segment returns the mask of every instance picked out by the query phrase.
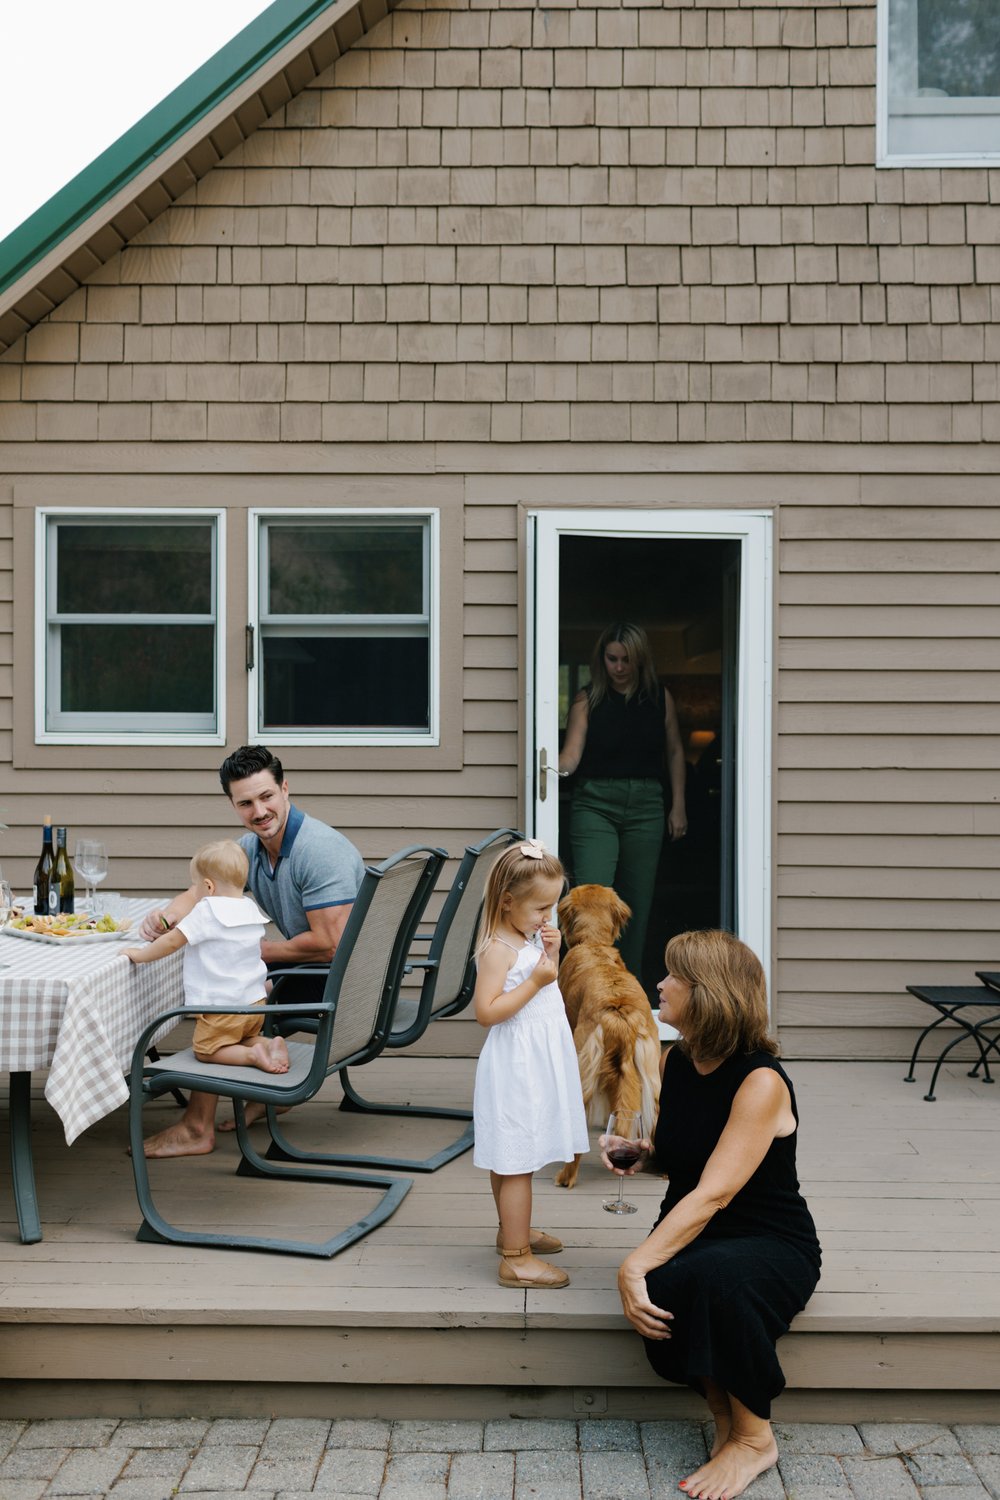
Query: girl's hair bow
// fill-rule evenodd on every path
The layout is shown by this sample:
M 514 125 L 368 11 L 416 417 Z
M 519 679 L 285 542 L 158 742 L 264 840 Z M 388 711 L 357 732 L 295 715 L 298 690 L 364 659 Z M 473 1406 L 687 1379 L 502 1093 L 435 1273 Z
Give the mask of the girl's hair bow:
M 530 839 L 519 847 L 522 855 L 529 858 L 542 860 L 547 852 L 544 845 L 540 840 L 534 839 Z

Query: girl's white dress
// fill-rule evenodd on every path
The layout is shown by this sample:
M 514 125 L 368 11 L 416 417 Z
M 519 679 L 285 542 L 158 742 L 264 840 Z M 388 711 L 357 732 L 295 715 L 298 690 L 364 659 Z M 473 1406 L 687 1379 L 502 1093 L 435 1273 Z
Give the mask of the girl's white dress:
M 589 1142 L 576 1052 L 558 983 L 544 985 L 516 1015 L 489 1028 L 478 1062 L 474 1091 L 475 1165 L 506 1176 L 530 1173 L 551 1162 L 564 1162 L 588 1150 Z M 504 984 L 504 994 L 518 986 L 533 970 L 544 950 L 527 942 L 517 952 Z

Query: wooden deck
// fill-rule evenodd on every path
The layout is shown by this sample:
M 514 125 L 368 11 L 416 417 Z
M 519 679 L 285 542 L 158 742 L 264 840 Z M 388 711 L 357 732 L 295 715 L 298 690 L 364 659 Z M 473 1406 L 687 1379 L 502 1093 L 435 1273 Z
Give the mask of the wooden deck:
M 698 1409 L 691 1394 L 656 1382 L 621 1314 L 613 1283 L 617 1261 L 653 1218 L 663 1184 L 651 1178 L 634 1182 L 641 1212 L 622 1222 L 601 1212 L 609 1179 L 586 1163 L 577 1190 L 566 1194 L 539 1174 L 535 1219 L 565 1238 L 573 1287 L 562 1293 L 515 1293 L 495 1284 L 494 1218 L 487 1180 L 467 1156 L 416 1184 L 391 1222 L 331 1262 L 139 1244 L 123 1112 L 109 1117 L 68 1150 L 38 1080 L 35 1153 L 45 1240 L 34 1247 L 17 1244 L 6 1162 L 0 1182 L 0 1416 L 93 1411 L 415 1415 L 525 1413 L 685 1414 Z M 904 1084 L 899 1063 L 798 1062 L 792 1067 L 803 1117 L 800 1156 L 803 1184 L 819 1226 L 825 1259 L 821 1287 L 781 1347 L 789 1386 L 778 1415 L 850 1420 L 882 1415 L 996 1421 L 1000 1415 L 1000 1086 L 984 1086 L 957 1067 L 940 1076 L 938 1103 L 923 1102 L 924 1084 Z M 307 1184 L 275 1185 L 235 1177 L 236 1141 L 226 1135 L 213 1156 L 158 1164 L 154 1184 L 167 1215 L 214 1228 L 224 1219 L 264 1232 L 269 1224 L 318 1240 L 372 1199 L 350 1190 Z M 299 1110 L 288 1132 L 307 1145 L 335 1137 L 347 1149 L 415 1152 L 447 1139 L 442 1123 L 341 1115 L 333 1086 L 326 1097 Z M 410 1099 L 469 1101 L 474 1064 L 463 1056 L 382 1059 L 357 1077 L 367 1094 Z M 161 1102 L 148 1112 L 151 1129 L 176 1109 Z

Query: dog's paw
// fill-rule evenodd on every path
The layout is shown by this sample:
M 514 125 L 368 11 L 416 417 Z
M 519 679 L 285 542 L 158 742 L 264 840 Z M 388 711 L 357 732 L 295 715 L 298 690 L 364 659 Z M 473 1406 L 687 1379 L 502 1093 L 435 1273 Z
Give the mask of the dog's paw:
M 568 1189 L 575 1188 L 577 1177 L 577 1172 L 574 1166 L 568 1164 L 561 1169 L 554 1179 L 555 1185 Z

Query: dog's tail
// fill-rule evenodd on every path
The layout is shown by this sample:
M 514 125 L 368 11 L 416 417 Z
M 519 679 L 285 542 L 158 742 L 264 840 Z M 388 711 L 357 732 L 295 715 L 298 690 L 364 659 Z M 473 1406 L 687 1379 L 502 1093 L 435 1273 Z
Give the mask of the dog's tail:
M 601 1021 L 585 1036 L 580 1038 L 578 1057 L 584 1100 L 590 1125 L 604 1126 L 612 1109 L 637 1111 L 641 1114 L 644 1134 L 651 1135 L 656 1119 L 659 1089 L 659 1041 L 648 1034 L 637 1035 L 616 1007 L 603 1009 Z

